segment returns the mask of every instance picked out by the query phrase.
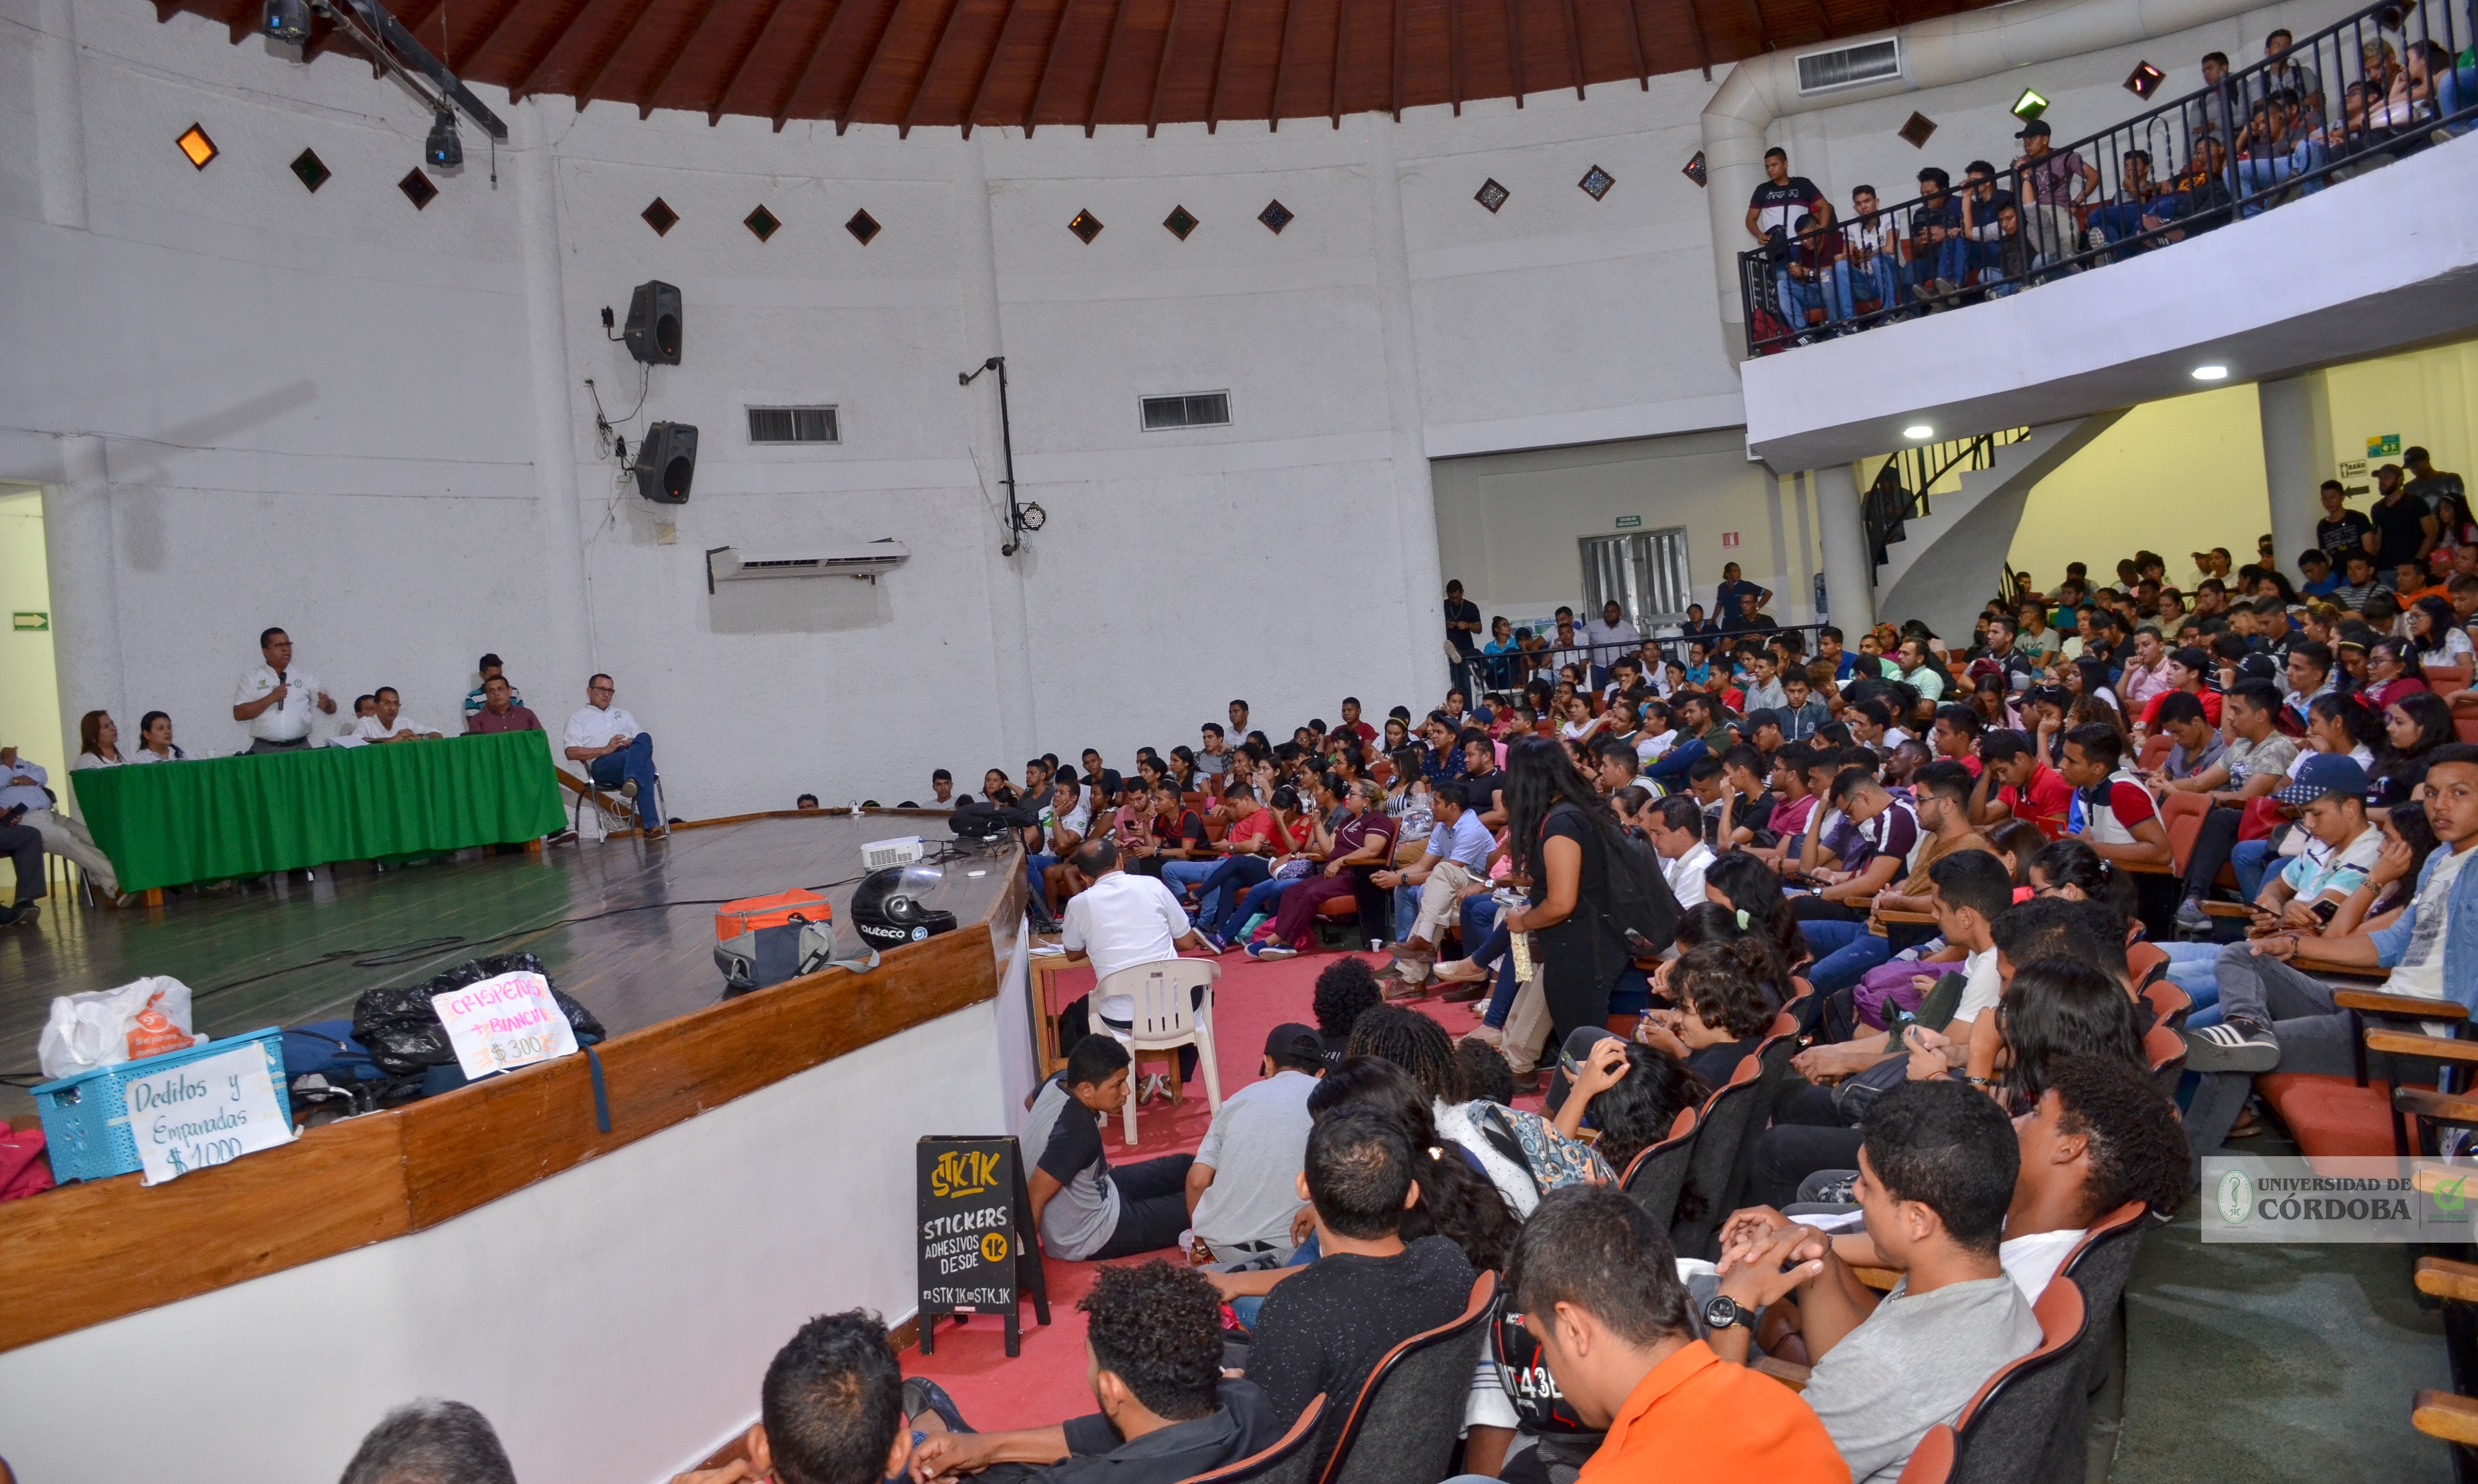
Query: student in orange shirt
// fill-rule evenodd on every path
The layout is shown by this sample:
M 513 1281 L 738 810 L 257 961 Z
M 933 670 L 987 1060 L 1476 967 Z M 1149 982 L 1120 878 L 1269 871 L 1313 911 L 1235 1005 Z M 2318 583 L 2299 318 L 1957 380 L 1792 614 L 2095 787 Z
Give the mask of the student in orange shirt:
M 1577 1185 L 1551 1192 L 1525 1224 L 1508 1264 L 1508 1294 L 1564 1398 L 1585 1426 L 1606 1429 L 1605 1439 L 1580 1471 L 1578 1484 L 1707 1484 L 1713 1480 L 1760 1478 L 1767 1484 L 1847 1484 L 1851 1474 L 1814 1413 L 1782 1383 L 1741 1365 L 1724 1363 L 1696 1333 L 1668 1235 L 1630 1197 L 1611 1187 Z

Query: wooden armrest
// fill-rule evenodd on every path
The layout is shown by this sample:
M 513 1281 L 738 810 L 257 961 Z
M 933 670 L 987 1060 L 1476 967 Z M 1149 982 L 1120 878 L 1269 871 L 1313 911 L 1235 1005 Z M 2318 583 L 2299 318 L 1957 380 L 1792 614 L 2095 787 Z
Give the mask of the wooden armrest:
M 2414 1281 L 2418 1292 L 2437 1297 L 2460 1302 L 2478 1303 L 2478 1265 L 2437 1257 L 2423 1257 L 2416 1262 Z
M 2478 1446 L 2478 1400 L 2442 1391 L 2423 1390 L 2415 1395 L 2412 1421 L 2416 1430 L 2429 1436 L 2464 1446 Z
M 2203 909 L 2208 916 L 2218 918 L 2245 918 L 2251 916 L 2249 906 L 2243 903 L 2207 900 L 2203 904 Z
M 2435 1122 L 2458 1126 L 2478 1127 L 2478 1099 L 2435 1092 L 2421 1088 L 2403 1087 L 2393 1090 L 2392 1099 L 2394 1108 Z
M 1748 1360 L 1748 1369 L 1772 1377 L 1796 1392 L 1803 1392 L 1808 1383 L 1812 1369 L 1757 1353 Z
M 2478 1198 L 2478 1168 L 2446 1164 L 2432 1160 L 2414 1161 L 2412 1177 L 2414 1187 L 2422 1193 L 2443 1192 L 2465 1199 Z
M 2364 1045 L 2369 1051 L 2473 1065 L 2478 1065 L 2478 1043 L 2392 1030 L 2369 1029 L 2364 1034 Z
M 2304 973 L 2325 977 L 2364 979 L 2380 981 L 2388 977 L 2390 971 L 2376 967 L 2339 963 L 2315 958 L 2304 951 L 2302 947 L 2289 962 L 2291 967 Z
M 2432 999 L 2419 996 L 2395 994 L 2374 990 L 2340 989 L 2334 992 L 2334 1002 L 2337 1008 L 2368 1014 L 2399 1017 L 2421 1020 L 2458 1021 L 2466 1019 L 2467 1011 L 2456 1001 Z
M 1876 919 L 1887 924 L 1934 925 L 1936 920 L 1934 914 L 1894 910 L 1875 912 Z
M 1881 1292 L 1890 1292 L 1902 1275 L 1898 1270 L 1881 1268 L 1853 1265 L 1851 1270 L 1864 1285 Z
M 2173 875 L 2177 873 L 2172 864 L 2162 863 L 2135 863 L 2111 862 L 2115 868 L 2136 873 L 2148 874 Z

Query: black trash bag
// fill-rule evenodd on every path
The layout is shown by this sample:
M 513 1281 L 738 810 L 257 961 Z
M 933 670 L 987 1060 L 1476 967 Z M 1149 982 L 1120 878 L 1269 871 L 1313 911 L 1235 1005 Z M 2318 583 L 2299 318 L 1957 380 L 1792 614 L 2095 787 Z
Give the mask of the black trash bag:
M 472 959 L 420 984 L 369 990 L 358 999 L 353 1019 L 353 1035 L 381 1069 L 392 1075 L 417 1074 L 442 1066 L 453 1068 L 458 1060 L 432 1001 L 435 995 L 510 972 L 545 973 L 538 957 L 528 951 Z M 595 1044 L 606 1039 L 606 1030 L 591 1011 L 553 985 L 553 997 L 569 1021 L 580 1046 Z

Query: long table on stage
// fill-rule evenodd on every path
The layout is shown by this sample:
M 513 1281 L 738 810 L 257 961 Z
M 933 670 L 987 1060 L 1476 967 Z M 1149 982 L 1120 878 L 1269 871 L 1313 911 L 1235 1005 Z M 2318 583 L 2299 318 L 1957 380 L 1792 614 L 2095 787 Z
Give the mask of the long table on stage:
M 522 732 L 75 770 L 69 775 L 80 814 L 128 892 L 253 875 L 341 862 L 428 854 L 539 838 L 564 827 L 565 815 L 544 733 Z

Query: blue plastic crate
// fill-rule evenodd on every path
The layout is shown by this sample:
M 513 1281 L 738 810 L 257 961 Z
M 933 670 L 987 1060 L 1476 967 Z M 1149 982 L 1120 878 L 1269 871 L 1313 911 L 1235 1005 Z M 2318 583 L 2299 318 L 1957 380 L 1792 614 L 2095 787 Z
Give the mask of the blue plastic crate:
M 132 1080 L 207 1058 L 256 1042 L 264 1052 L 278 1104 L 288 1121 L 291 1116 L 282 1051 L 282 1029 L 270 1027 L 243 1035 L 204 1042 L 188 1049 L 110 1066 L 35 1087 L 32 1092 L 41 1119 L 46 1150 L 56 1181 L 93 1180 L 140 1170 L 141 1165 L 125 1102 L 125 1085 Z

